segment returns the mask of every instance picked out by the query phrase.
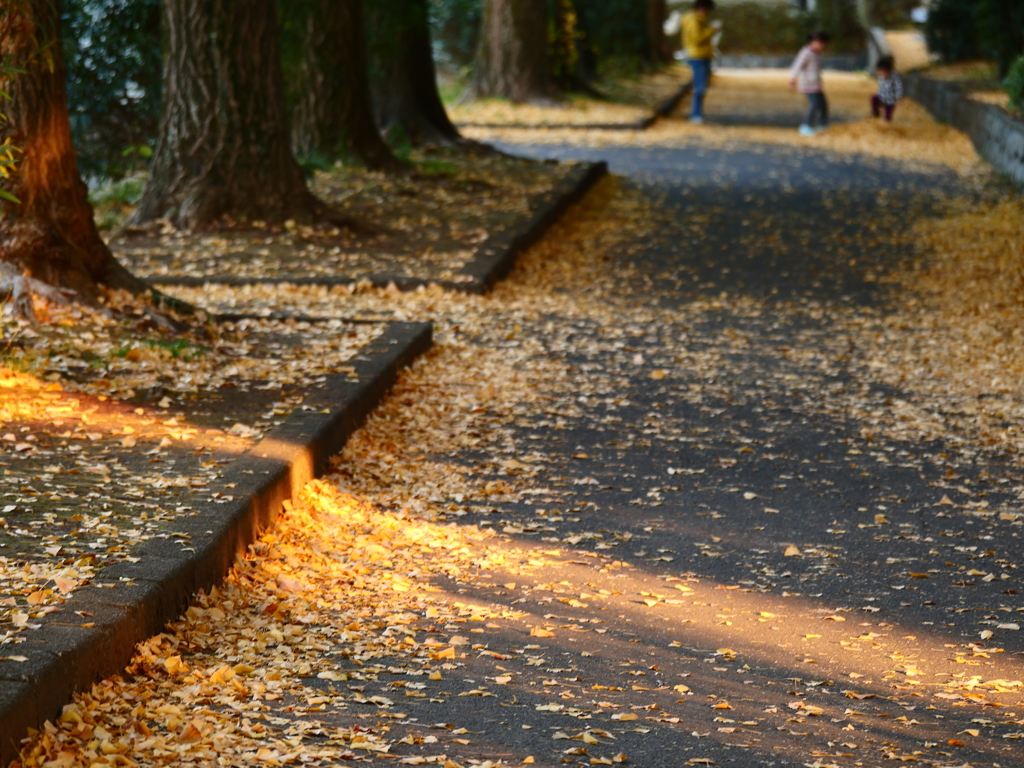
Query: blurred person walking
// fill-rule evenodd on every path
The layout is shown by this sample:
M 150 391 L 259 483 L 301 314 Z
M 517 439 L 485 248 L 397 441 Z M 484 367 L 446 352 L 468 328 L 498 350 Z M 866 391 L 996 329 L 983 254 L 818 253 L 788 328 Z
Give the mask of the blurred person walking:
M 829 121 L 828 101 L 824 93 L 821 74 L 821 55 L 830 43 L 830 36 L 824 32 L 816 32 L 810 36 L 809 42 L 799 52 L 792 66 L 790 74 L 790 88 L 798 88 L 807 98 L 809 107 L 805 120 L 798 130 L 802 136 L 813 136 L 827 129 Z
M 692 97 L 690 121 L 696 124 L 704 123 L 703 112 L 704 99 L 709 85 L 711 72 L 711 63 L 714 57 L 713 38 L 721 28 L 721 22 L 708 23 L 708 16 L 715 6 L 714 0 L 695 0 L 693 10 L 685 15 L 682 20 L 683 42 L 689 65 L 692 71 Z

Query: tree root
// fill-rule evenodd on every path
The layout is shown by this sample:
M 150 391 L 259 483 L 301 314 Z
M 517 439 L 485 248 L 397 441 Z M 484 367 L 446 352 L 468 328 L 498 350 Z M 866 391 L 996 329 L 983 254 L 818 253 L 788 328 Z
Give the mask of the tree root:
M 57 304 L 67 305 L 76 292 L 69 289 L 56 287 L 22 274 L 8 263 L 0 261 L 0 296 L 5 296 L 13 305 L 18 316 L 28 321 L 33 327 L 38 328 L 39 324 L 34 309 L 34 299 L 38 297 Z
M 39 298 L 64 306 L 71 304 L 71 298 L 80 295 L 74 290 L 54 286 L 22 274 L 9 263 L 0 261 L 0 303 L 10 301 L 14 307 L 16 316 L 27 321 L 36 329 L 41 327 L 34 310 L 34 299 Z M 159 311 L 157 307 L 146 306 L 141 309 L 139 320 L 168 333 L 180 333 L 191 330 L 191 326 Z M 152 290 L 152 298 L 155 304 L 165 306 L 173 311 L 185 308 L 194 313 L 194 307 Z M 123 312 L 87 300 L 79 305 L 83 310 L 101 315 L 111 320 Z

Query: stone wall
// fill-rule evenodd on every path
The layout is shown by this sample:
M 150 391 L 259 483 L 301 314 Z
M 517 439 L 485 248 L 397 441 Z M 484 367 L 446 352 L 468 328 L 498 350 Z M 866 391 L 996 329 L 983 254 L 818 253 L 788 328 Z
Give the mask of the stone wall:
M 946 123 L 969 135 L 978 151 L 998 172 L 1005 174 L 1018 186 L 1024 187 L 1024 121 L 1018 120 L 996 105 L 982 103 L 968 98 L 961 87 L 956 83 L 932 79 L 918 73 L 911 73 L 904 76 L 907 95 L 925 107 L 936 119 Z

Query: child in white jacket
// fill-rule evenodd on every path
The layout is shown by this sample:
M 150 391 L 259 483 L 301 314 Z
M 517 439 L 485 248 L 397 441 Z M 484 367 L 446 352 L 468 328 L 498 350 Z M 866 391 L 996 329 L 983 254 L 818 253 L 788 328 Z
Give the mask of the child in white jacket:
M 822 32 L 815 32 L 810 38 L 808 44 L 801 49 L 792 66 L 790 74 L 790 87 L 799 89 L 808 99 L 809 107 L 804 123 L 800 127 L 800 134 L 806 136 L 813 136 L 827 128 L 829 119 L 828 103 L 823 90 L 821 74 L 821 55 L 828 46 L 830 39 L 829 34 Z

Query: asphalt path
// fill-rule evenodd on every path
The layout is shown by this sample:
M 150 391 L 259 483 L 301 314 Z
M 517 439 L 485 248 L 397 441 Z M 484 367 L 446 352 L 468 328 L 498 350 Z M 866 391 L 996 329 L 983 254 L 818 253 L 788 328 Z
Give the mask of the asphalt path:
M 508 535 L 509 569 L 466 583 L 438 580 L 443 598 L 474 611 L 507 611 L 510 618 L 473 636 L 429 698 L 409 699 L 405 725 L 449 740 L 452 728 L 467 729 L 460 755 L 516 763 L 528 754 L 537 765 L 628 763 L 649 768 L 707 764 L 749 766 L 889 765 L 898 760 L 941 766 L 1023 765 L 1020 620 L 1020 473 L 1009 457 L 958 441 L 909 442 L 874 433 L 871 413 L 885 415 L 905 401 L 905 393 L 874 381 L 858 363 L 858 340 L 835 318 L 884 313 L 898 301 L 882 278 L 912 256 L 900 236 L 908 221 L 931 213 L 936 189 L 956 193 L 952 175 L 784 148 L 590 149 L 530 146 L 503 148 L 542 157 L 603 159 L 653 200 L 654 225 L 612 258 L 635 267 L 634 301 L 670 309 L 664 323 L 610 328 L 581 322 L 573 344 L 551 345 L 547 354 L 581 371 L 577 416 L 533 412 L 516 422 L 516 437 L 546 458 L 524 502 L 459 521 L 492 526 Z M 365 694 L 394 692 L 401 669 L 368 680 Z M 470 631 L 471 622 L 433 629 L 448 635 Z M 410 754 L 438 752 L 430 740 L 407 748 Z M 478 457 L 468 450 L 459 460 L 471 466 Z

